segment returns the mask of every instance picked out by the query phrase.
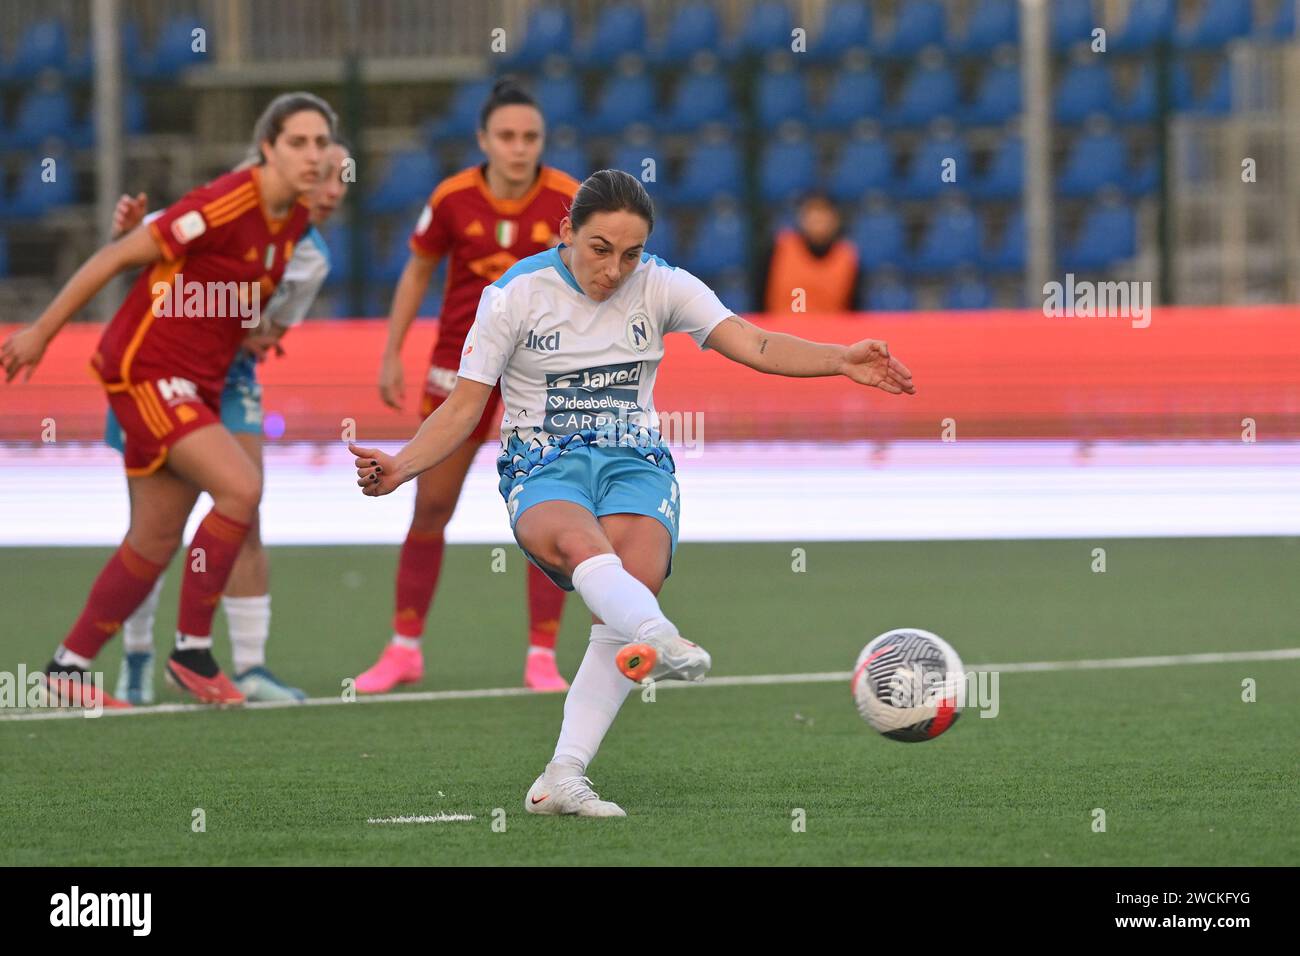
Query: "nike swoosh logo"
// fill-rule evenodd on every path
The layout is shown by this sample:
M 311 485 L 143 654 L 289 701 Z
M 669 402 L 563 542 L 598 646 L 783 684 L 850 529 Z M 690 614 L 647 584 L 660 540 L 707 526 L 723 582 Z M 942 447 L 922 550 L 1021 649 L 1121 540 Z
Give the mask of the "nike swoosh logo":
M 538 804 L 549 798 L 549 794 L 538 798 L 530 798 L 531 803 L 534 805 Z

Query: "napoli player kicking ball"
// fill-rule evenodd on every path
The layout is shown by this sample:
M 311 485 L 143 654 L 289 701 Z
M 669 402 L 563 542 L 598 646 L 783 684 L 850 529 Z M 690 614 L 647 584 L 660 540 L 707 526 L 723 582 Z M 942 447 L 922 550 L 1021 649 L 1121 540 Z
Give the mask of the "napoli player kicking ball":
M 553 758 L 525 796 L 525 809 L 533 813 L 624 817 L 622 807 L 598 797 L 585 773 L 627 695 L 639 680 L 703 680 L 712 663 L 707 651 L 683 638 L 656 601 L 677 543 L 681 500 L 668 447 L 659 435 L 652 391 L 667 332 L 687 332 L 699 345 L 758 371 L 794 377 L 841 375 L 892 394 L 914 394 L 911 375 L 880 340 L 863 340 L 849 346 L 813 343 L 790 335 L 767 332 L 732 314 L 699 279 L 643 251 L 654 222 L 652 202 L 639 181 L 623 171 L 601 170 L 583 182 L 561 227 L 561 245 L 521 260 L 484 291 L 451 394 L 396 456 L 352 444 L 359 485 L 367 496 L 385 495 L 442 461 L 470 435 L 499 380 L 505 404 L 498 472 L 514 536 L 528 558 L 565 590 L 576 590 L 594 615 L 588 650 L 566 696 L 563 722 Z

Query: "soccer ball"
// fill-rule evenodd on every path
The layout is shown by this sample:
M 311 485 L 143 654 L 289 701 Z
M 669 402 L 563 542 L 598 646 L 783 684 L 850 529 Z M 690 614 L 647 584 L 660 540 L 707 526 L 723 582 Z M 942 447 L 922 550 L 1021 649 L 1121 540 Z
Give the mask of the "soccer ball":
M 907 742 L 925 741 L 939 736 L 957 721 L 964 682 L 963 665 L 956 651 L 940 637 L 928 631 L 912 628 L 900 628 L 883 633 L 868 643 L 859 655 L 852 675 L 851 688 L 860 715 L 874 729 L 887 738 Z

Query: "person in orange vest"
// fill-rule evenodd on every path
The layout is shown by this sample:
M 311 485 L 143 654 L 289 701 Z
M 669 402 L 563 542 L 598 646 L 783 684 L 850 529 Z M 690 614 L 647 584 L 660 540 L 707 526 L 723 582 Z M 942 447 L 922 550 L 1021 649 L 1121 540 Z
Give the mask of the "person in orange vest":
M 759 260 L 767 264 L 760 276 L 756 299 L 767 313 L 785 314 L 801 313 L 814 314 L 852 311 L 859 278 L 859 258 L 855 246 L 841 235 L 841 219 L 838 211 L 827 195 L 814 192 L 806 195 L 799 201 L 796 220 L 797 228 L 780 230 L 775 237 L 770 254 Z

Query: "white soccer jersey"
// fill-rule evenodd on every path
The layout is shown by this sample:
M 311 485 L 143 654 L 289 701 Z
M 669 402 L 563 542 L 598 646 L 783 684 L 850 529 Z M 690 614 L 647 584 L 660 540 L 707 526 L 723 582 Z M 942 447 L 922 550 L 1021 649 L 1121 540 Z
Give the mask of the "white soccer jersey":
M 278 286 L 265 309 L 266 317 L 281 327 L 292 328 L 302 321 L 326 279 L 332 266 L 326 242 L 314 226 L 310 226 L 295 247 Z
M 610 428 L 620 419 L 633 428 L 659 429 L 652 395 L 657 368 L 664 353 L 664 334 L 671 332 L 688 332 L 701 348 L 716 325 L 732 313 L 700 279 L 647 253 L 610 298 L 598 303 L 584 294 L 560 256 L 560 246 L 518 261 L 482 294 L 474 323 L 467 336 L 458 375 L 491 386 L 500 380 L 505 409 L 502 430 L 503 446 L 517 428 L 521 440 L 550 444 L 564 436 Z

